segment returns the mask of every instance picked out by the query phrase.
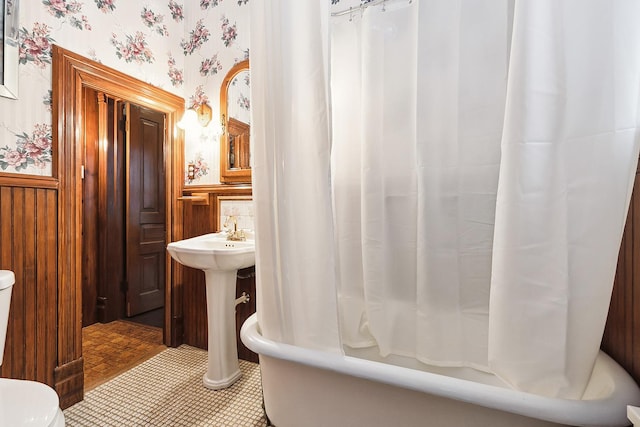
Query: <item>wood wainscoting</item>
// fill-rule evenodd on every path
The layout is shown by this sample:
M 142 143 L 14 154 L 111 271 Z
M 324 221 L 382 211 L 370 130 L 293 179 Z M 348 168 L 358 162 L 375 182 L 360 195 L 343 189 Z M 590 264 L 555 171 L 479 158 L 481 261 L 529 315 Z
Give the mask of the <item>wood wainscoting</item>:
M 11 174 L 0 174 L 0 269 L 13 270 L 16 278 L 12 293 L 4 358 L 0 371 L 2 377 L 35 380 L 54 386 L 55 381 L 54 375 L 57 359 L 57 248 L 58 244 L 57 227 L 58 198 L 57 183 L 55 179 Z
M 628 371 L 640 385 L 640 164 L 635 176 L 634 190 L 632 195 L 618 258 L 618 262 L 607 322 L 602 342 L 602 348 Z

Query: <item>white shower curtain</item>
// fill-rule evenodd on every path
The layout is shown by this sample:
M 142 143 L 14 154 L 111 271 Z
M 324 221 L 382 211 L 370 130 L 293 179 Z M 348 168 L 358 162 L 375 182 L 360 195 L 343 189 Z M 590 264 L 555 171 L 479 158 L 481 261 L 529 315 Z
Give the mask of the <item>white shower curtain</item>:
M 340 343 L 335 286 L 336 276 L 333 236 L 329 160 L 330 153 L 328 87 L 328 2 L 311 2 L 294 0 L 251 1 L 251 68 L 253 191 L 256 210 L 256 232 L 257 308 L 259 324 L 265 336 L 284 342 L 312 348 L 340 351 Z
M 356 347 L 378 344 L 382 354 L 399 354 L 442 365 L 469 366 L 495 373 L 519 389 L 552 396 L 579 398 L 590 375 L 605 321 L 616 260 L 638 155 L 638 103 L 640 76 L 640 32 L 634 18 L 640 15 L 639 2 L 600 0 L 399 0 L 368 8 L 363 15 L 335 21 L 331 31 L 331 104 L 327 95 L 326 2 L 253 1 L 252 29 L 252 99 L 254 110 L 254 195 L 257 205 L 259 312 L 264 334 L 300 345 L 339 349 L 339 328 L 345 345 Z M 328 159 L 330 127 L 333 138 L 331 166 Z M 325 114 L 332 107 L 331 127 Z M 312 301 L 313 310 L 299 307 Z
M 391 353 L 415 357 L 425 362 L 487 369 L 488 302 L 493 228 L 506 90 L 508 25 L 506 1 L 489 0 L 469 2 L 414 2 L 400 1 L 367 9 L 362 18 L 344 17 L 332 27 L 332 71 L 334 144 L 333 159 L 337 235 L 340 254 L 340 299 L 344 344 L 356 347 L 377 343 L 383 355 Z M 362 161 L 361 168 L 354 171 L 353 158 Z M 362 107 L 354 109 L 353 100 Z
M 545 1 L 516 2 L 497 206 L 493 258 L 489 337 L 489 359 L 491 369 L 519 388 L 542 394 L 579 397 L 589 376 L 604 330 L 617 258 L 638 158 L 640 82 L 640 1 Z

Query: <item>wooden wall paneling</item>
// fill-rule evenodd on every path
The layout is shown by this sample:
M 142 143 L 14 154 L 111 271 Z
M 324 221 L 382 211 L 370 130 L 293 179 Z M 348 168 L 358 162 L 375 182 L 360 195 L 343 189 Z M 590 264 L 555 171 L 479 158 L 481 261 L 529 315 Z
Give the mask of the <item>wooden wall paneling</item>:
M 26 378 L 24 369 L 25 363 L 25 358 L 31 356 L 25 353 L 26 347 L 26 341 L 31 338 L 26 336 L 25 324 L 26 308 L 25 299 L 26 283 L 24 271 L 24 242 L 25 236 L 24 213 L 24 188 L 14 188 L 11 190 L 12 196 L 12 215 L 13 219 L 12 230 L 12 269 L 15 273 L 16 279 L 13 289 L 11 301 L 13 306 L 13 311 L 8 326 L 11 330 L 12 340 L 12 344 L 10 347 L 12 355 L 12 363 L 11 376 L 15 378 Z
M 16 210 L 20 210 L 21 206 L 16 198 L 16 188 L 10 188 L 2 197 L 3 202 L 9 209 L 7 217 L 3 215 L 3 218 L 9 218 L 9 231 L 7 235 L 11 243 L 7 248 L 10 252 L 7 257 L 9 261 L 7 268 L 14 271 L 15 277 L 15 283 L 12 290 L 10 311 L 7 334 L 7 340 L 5 350 L 5 355 L 10 355 L 9 371 L 9 376 L 13 378 L 23 378 L 22 373 L 21 359 L 25 356 L 22 351 L 24 344 L 23 322 L 24 290 L 22 268 L 22 257 L 19 252 L 21 248 L 21 236 L 19 233 L 22 229 L 19 221 L 20 215 L 16 215 Z M 17 190 L 23 190 L 19 187 Z
M 640 383 L 640 332 L 640 291 L 636 290 L 640 284 L 640 193 L 640 175 L 636 174 L 634 185 L 634 191 L 631 200 L 618 258 L 618 262 L 607 320 L 602 342 L 602 348 L 627 370 L 638 383 Z
M 625 257 L 625 267 L 626 275 L 625 286 L 621 290 L 624 295 L 624 322 L 621 333 L 623 341 L 619 341 L 613 344 L 626 354 L 625 361 L 623 367 L 629 371 L 636 381 L 640 384 L 640 174 L 636 171 L 634 186 L 630 207 L 630 214 L 631 220 L 628 246 L 630 250 Z
M 58 327 L 57 318 L 57 309 L 58 301 L 57 286 L 58 274 L 56 260 L 57 262 L 58 241 L 57 226 L 58 222 L 57 213 L 57 203 L 58 197 L 57 192 L 48 191 L 46 195 L 47 211 L 46 224 L 47 230 L 45 233 L 47 246 L 46 269 L 43 274 L 47 276 L 43 280 L 47 285 L 46 299 L 48 303 L 46 331 L 47 338 L 46 351 L 47 357 L 46 361 L 48 370 L 47 372 L 48 378 L 47 384 L 54 385 L 54 370 L 57 365 L 57 331 Z M 55 300 L 56 310 L 51 309 L 54 305 Z
M 171 307 L 170 336 L 172 346 L 178 346 L 184 343 L 184 309 L 185 305 L 184 300 L 184 272 L 186 268 L 174 260 L 169 255 L 169 263 L 167 267 L 167 274 L 173 287 L 170 300 L 165 300 L 165 312 L 168 307 Z M 184 238 L 185 206 L 185 202 L 178 202 L 174 214 L 172 236 L 174 241 Z M 167 331 L 165 331 L 165 336 L 167 335 Z
M 627 281 L 631 281 L 633 272 L 632 265 L 630 258 L 632 254 L 632 238 L 631 234 L 632 226 L 631 215 L 629 215 L 623 236 L 614 283 L 610 304 L 608 317 L 602 343 L 602 348 L 612 357 L 622 364 L 628 364 L 627 355 L 629 351 L 626 347 L 632 342 L 627 335 L 632 331 L 629 329 L 625 329 L 624 326 L 628 321 L 625 317 L 632 311 L 627 307 L 633 303 L 631 296 L 626 294 L 633 289 Z M 616 343 L 621 343 L 617 347 Z
M 199 270 L 188 268 L 183 268 L 183 300 L 184 304 L 183 315 L 183 343 L 207 350 L 207 332 L 208 334 L 207 319 L 206 294 L 204 272 Z
M 12 192 L 12 187 L 1 186 L 0 189 L 0 218 L 3 218 L 0 222 L 0 238 L 3 238 L 3 241 L 9 241 L 12 233 L 12 213 L 13 209 Z M 12 262 L 12 249 L 10 244 L 0 245 L 0 268 L 6 268 L 6 266 L 10 266 Z
M 167 289 L 165 301 L 165 314 L 169 311 L 167 308 L 171 308 L 169 315 L 169 322 L 165 328 L 165 342 L 169 343 L 173 346 L 177 346 L 183 344 L 184 330 L 184 298 L 183 274 L 184 268 L 167 255 L 167 272 L 168 284 L 172 289 Z M 178 137 L 175 141 L 170 168 L 171 174 L 175 177 L 172 183 L 173 186 L 172 193 L 176 199 L 172 202 L 173 208 L 172 212 L 173 216 L 171 224 L 171 233 L 167 242 L 176 241 L 184 238 L 184 203 L 177 202 L 177 197 L 181 196 L 184 188 L 184 178 L 185 174 L 184 165 L 184 138 Z
M 182 271 L 183 325 L 183 342 L 196 347 L 207 349 L 207 329 L 206 292 L 204 272 L 197 269 L 182 267 Z M 183 238 L 188 238 L 213 232 L 211 209 L 214 204 L 210 201 L 213 196 L 209 195 L 210 200 L 208 205 L 195 205 L 189 201 L 183 202 L 183 219 L 184 223 Z
M 9 187 L 0 187 L 0 218 L 3 218 L 0 222 L 0 238 L 3 241 L 12 242 L 13 216 L 13 210 L 12 189 Z M 11 349 L 14 345 L 14 337 L 12 327 L 8 326 L 7 329 L 6 343 L 4 351 L 4 358 L 2 368 L 2 376 L 7 377 L 11 377 L 13 361 L 13 354 Z M 13 243 L 0 245 L 0 269 L 13 269 Z M 12 297 L 10 308 L 10 323 L 12 315 L 15 315 L 17 305 Z
M 36 220 L 37 210 L 35 188 L 24 189 L 23 199 L 24 207 L 24 212 L 23 229 L 31 231 L 23 234 L 24 262 L 23 276 L 24 290 L 24 313 L 25 343 L 24 354 L 28 355 L 24 361 L 24 378 L 36 378 L 36 362 L 37 354 L 36 350 L 38 343 L 36 342 L 37 332 L 37 297 L 38 293 L 36 272 L 35 267 L 37 258 L 35 237 L 36 235 Z
M 110 230 L 107 219 L 108 213 L 108 191 L 109 179 L 108 170 L 109 158 L 114 145 L 113 134 L 113 107 L 113 102 L 103 92 L 98 92 L 96 97 L 97 103 L 96 117 L 97 127 L 96 131 L 97 137 L 97 178 L 98 182 L 96 195 L 97 201 L 97 222 L 96 226 L 97 232 L 97 253 L 96 266 L 97 270 L 96 293 L 96 321 L 103 322 L 115 319 L 106 313 L 113 308 L 114 302 L 105 298 L 109 281 L 107 276 L 110 269 L 108 265 L 107 236 Z M 112 230 L 116 232 L 114 237 L 119 235 L 118 231 Z
M 6 377 L 36 380 L 53 386 L 56 350 L 56 267 L 57 247 L 56 220 L 57 214 L 56 191 L 51 189 L 15 187 L 1 186 L 0 191 L 0 238 L 5 242 L 0 249 L 0 268 L 12 270 L 16 275 L 16 282 L 13 288 L 4 361 L 1 372 L 2 376 Z
M 99 133 L 98 94 L 92 88 L 83 88 L 84 113 L 84 159 L 83 200 L 82 267 L 82 326 L 89 326 L 97 321 L 98 282 L 100 275 L 98 269 L 99 261 L 97 257 L 98 252 L 98 233 L 100 228 L 98 215 L 100 211 L 98 187 L 100 178 L 98 164 L 99 150 L 98 145 L 100 140 Z
M 56 317 L 56 310 L 51 309 L 57 306 L 56 292 L 57 288 L 56 278 L 57 274 L 56 267 L 57 240 L 55 231 L 57 222 L 56 192 L 37 188 L 36 193 L 36 210 L 47 214 L 38 215 L 36 219 L 35 230 L 37 253 L 36 263 L 37 273 L 36 285 L 37 295 L 36 301 L 38 309 L 36 315 L 36 380 L 50 385 L 54 384 L 53 377 L 56 361 L 56 338 L 57 334 Z
M 35 333 L 36 341 L 36 371 L 35 380 L 49 384 L 53 384 L 53 371 L 55 364 L 49 364 L 47 358 L 55 355 L 55 346 L 52 353 L 49 353 L 49 342 L 54 341 L 55 333 L 50 333 L 49 325 L 55 325 L 55 319 L 49 324 L 50 316 L 48 308 L 56 305 L 55 298 L 51 301 L 49 288 L 56 289 L 55 280 L 49 283 L 47 273 L 49 256 L 55 258 L 55 252 L 51 254 L 47 232 L 54 230 L 47 227 L 47 218 L 43 215 L 37 215 L 35 229 L 35 236 L 37 251 L 37 256 L 35 261 L 37 274 L 37 293 L 36 304 L 38 308 L 36 312 L 36 329 Z M 37 211 L 49 212 L 47 204 L 47 191 L 42 189 L 36 189 L 36 207 Z
M 173 289 L 170 301 L 165 301 L 165 310 L 171 306 L 170 336 L 171 340 L 170 342 L 172 346 L 178 346 L 184 343 L 184 273 L 185 267 L 175 261 L 169 255 L 168 275 L 172 284 Z M 179 202 L 175 211 L 176 216 L 173 222 L 173 232 L 174 240 L 181 240 L 184 236 L 183 232 L 185 204 Z
M 236 335 L 238 351 L 238 358 L 250 361 L 255 363 L 259 363 L 258 355 L 246 347 L 242 342 L 240 338 L 240 330 L 243 324 L 249 316 L 256 312 L 256 299 L 255 266 L 238 270 L 238 276 L 236 290 L 236 298 L 241 297 L 245 292 L 249 297 L 249 301 L 245 303 L 241 303 L 236 306 Z
M 98 164 L 99 171 L 98 202 L 98 243 L 100 247 L 98 265 L 99 276 L 98 287 L 98 321 L 105 323 L 125 317 L 125 297 L 122 285 L 124 278 L 124 223 L 125 165 L 124 128 L 118 124 L 123 118 L 121 104 L 111 96 L 103 96 L 99 100 L 99 135 L 100 144 Z
M 0 190 L 0 217 L 3 219 L 0 222 L 0 239 L 9 242 L 9 244 L 1 245 L 1 257 L 0 268 L 4 269 L 13 270 L 16 276 L 16 282 L 12 290 L 9 318 L 7 328 L 6 342 L 4 352 L 4 361 L 2 367 L 2 375 L 8 377 L 14 377 L 17 370 L 15 366 L 18 361 L 15 357 L 20 357 L 19 349 L 23 345 L 18 340 L 20 336 L 16 326 L 20 324 L 14 318 L 21 316 L 21 286 L 16 286 L 20 273 L 14 263 L 14 252 L 15 248 L 14 239 L 14 211 L 13 188 L 3 187 Z

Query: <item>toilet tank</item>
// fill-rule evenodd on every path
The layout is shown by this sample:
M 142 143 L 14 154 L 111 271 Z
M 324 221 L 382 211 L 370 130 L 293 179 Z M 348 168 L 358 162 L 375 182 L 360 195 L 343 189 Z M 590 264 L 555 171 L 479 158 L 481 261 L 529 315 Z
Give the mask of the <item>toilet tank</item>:
M 10 303 L 12 288 L 15 282 L 15 276 L 13 272 L 8 270 L 0 270 L 0 365 L 2 364 L 4 352 Z

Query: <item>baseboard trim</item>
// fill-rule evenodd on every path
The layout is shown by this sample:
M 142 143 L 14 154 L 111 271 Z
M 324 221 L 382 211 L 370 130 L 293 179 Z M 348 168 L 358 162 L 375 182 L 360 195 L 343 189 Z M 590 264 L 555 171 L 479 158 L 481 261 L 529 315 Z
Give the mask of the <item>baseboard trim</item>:
M 84 394 L 84 362 L 82 356 L 80 358 L 55 368 L 54 373 L 54 388 L 58 395 L 60 400 L 60 407 L 64 409 L 83 400 Z

